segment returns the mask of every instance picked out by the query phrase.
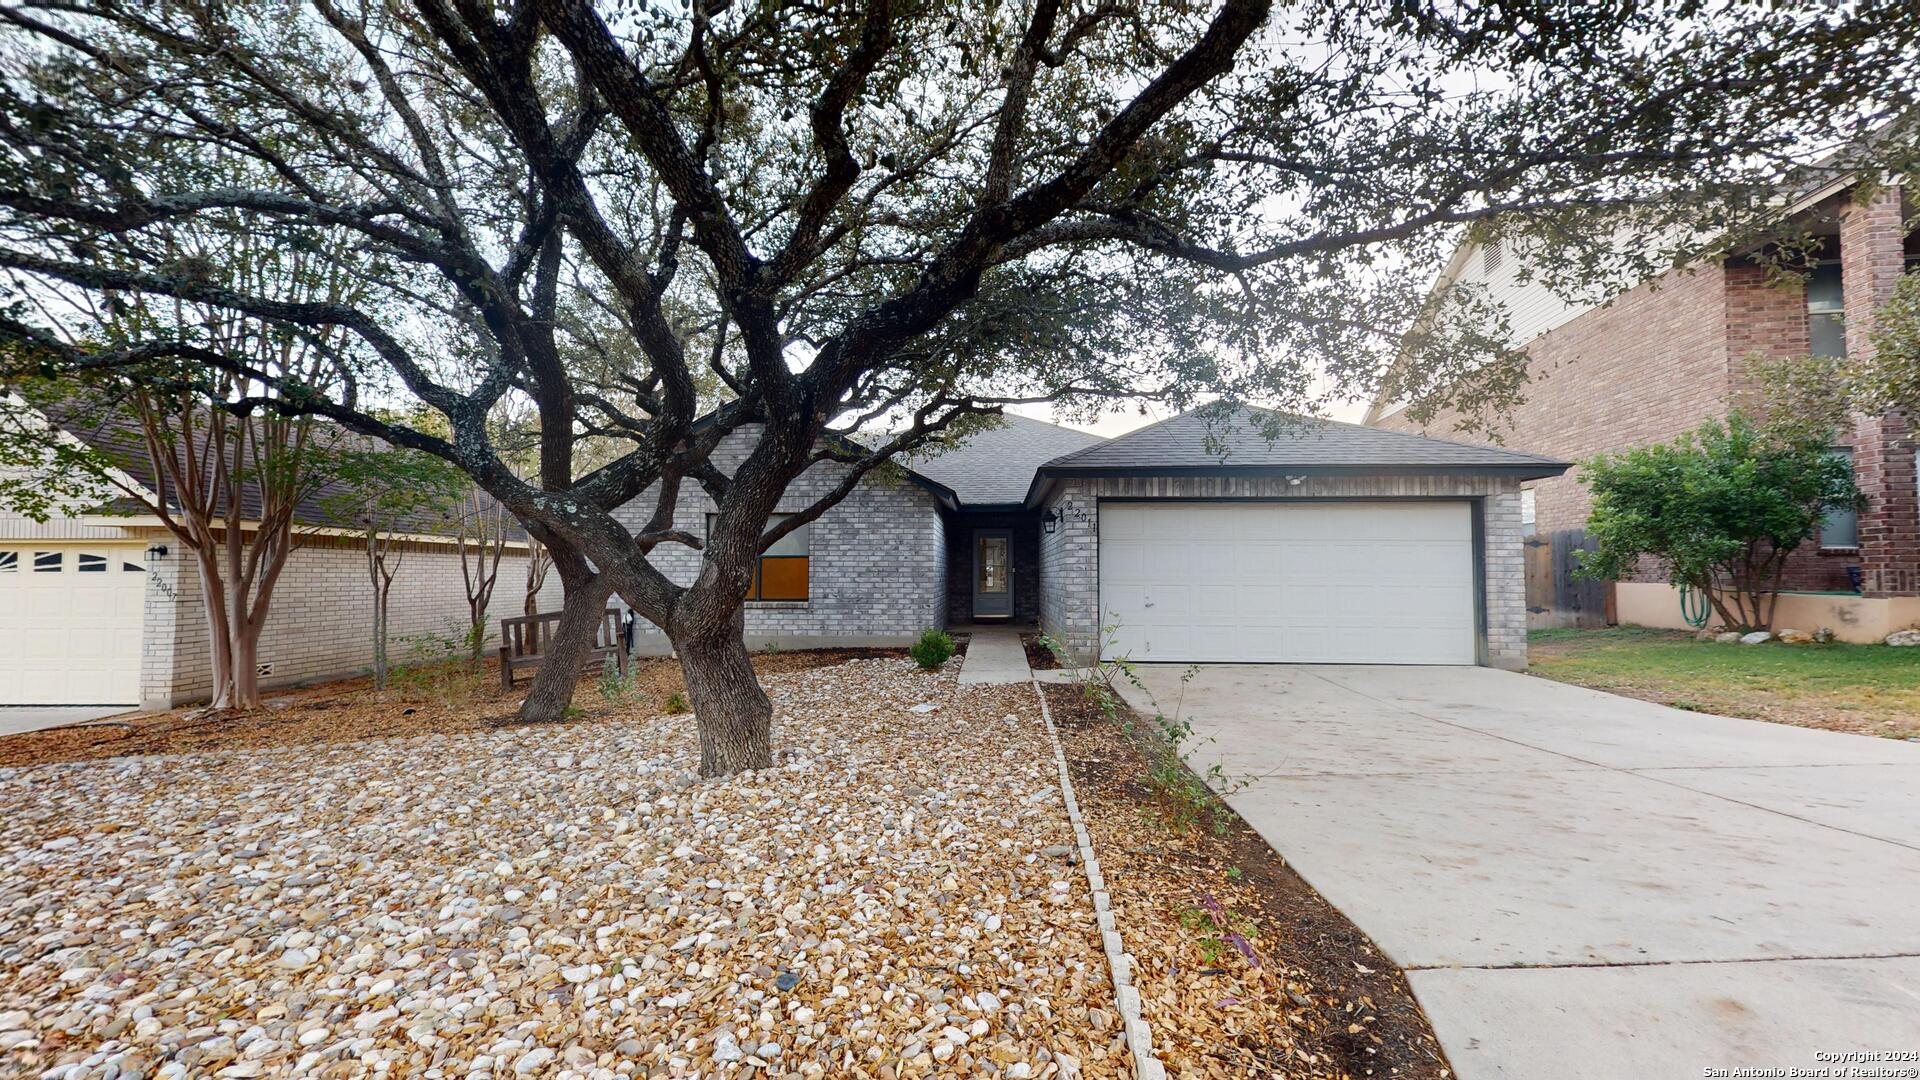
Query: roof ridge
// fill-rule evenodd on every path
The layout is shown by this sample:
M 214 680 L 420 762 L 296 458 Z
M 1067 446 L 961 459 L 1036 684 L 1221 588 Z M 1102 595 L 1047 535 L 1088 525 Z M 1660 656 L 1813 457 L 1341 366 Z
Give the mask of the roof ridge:
M 1044 462 L 1038 467 L 1045 468 L 1059 465 L 1112 444 L 1158 428 L 1189 415 L 1197 409 L 1174 415 L 1133 430 L 1110 437 L 1098 437 L 1100 441 Z
M 1317 423 L 1380 434 L 1404 440 L 1417 440 L 1442 443 L 1477 450 L 1492 450 L 1516 456 L 1533 458 L 1542 462 L 1559 464 L 1559 460 L 1529 451 L 1514 450 L 1503 445 L 1474 443 L 1463 440 L 1394 430 L 1366 424 L 1321 417 L 1308 417 Z M 1244 407 L 1284 416 L 1294 415 L 1255 405 L 1248 405 Z

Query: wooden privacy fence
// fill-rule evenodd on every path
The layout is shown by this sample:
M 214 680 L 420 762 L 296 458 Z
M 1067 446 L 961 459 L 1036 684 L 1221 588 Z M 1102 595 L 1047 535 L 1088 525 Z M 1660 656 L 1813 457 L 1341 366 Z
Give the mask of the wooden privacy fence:
M 1614 620 L 1612 583 L 1574 577 L 1575 551 L 1597 551 L 1598 544 L 1579 528 L 1525 538 L 1526 599 L 1529 629 L 1564 627 L 1595 628 L 1610 625 Z
M 500 668 L 503 688 L 512 689 L 516 669 L 539 666 L 563 616 L 557 612 L 503 619 L 501 625 Z M 621 612 L 615 608 L 608 608 L 596 633 L 595 646 L 588 655 L 582 669 L 603 663 L 606 656 L 615 656 L 622 677 L 627 675 L 629 662 L 624 642 Z

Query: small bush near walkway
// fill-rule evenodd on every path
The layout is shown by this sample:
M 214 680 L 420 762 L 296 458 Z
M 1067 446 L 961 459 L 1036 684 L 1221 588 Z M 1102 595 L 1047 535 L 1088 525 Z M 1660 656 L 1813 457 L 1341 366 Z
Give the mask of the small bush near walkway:
M 916 643 L 909 648 L 909 656 L 924 670 L 931 671 L 939 669 L 956 652 L 956 646 L 952 637 L 943 631 L 929 629 L 924 632 Z

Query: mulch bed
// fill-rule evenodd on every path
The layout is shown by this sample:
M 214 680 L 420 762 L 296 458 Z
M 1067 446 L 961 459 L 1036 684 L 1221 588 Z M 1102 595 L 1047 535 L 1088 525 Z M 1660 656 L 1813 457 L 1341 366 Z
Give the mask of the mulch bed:
M 1021 634 L 1021 640 L 1029 668 L 1036 670 L 1051 670 L 1060 668 L 1058 658 L 1041 644 L 1037 634 Z
M 339 742 L 375 738 L 487 730 L 511 716 L 531 682 L 531 673 L 522 676 L 511 693 L 500 688 L 497 666 L 490 664 L 477 673 L 459 664 L 430 665 L 398 672 L 387 691 L 375 691 L 365 676 L 272 693 L 266 709 L 249 713 L 208 714 L 199 706 L 0 737 L 0 767 L 142 755 Z M 603 695 L 598 673 L 583 674 L 574 692 L 575 721 L 625 720 L 664 711 L 671 696 L 685 693 L 679 662 L 670 658 L 642 657 L 634 660 L 631 685 L 616 699 Z M 754 654 L 754 669 L 763 676 L 834 666 L 851 660 L 904 657 L 904 649 L 858 649 L 786 650 Z
M 1139 963 L 1137 978 L 1157 1051 L 1173 1076 L 1328 1078 L 1371 1077 L 1445 1078 L 1452 1075 L 1429 1025 L 1400 971 L 1359 930 L 1301 879 L 1246 823 L 1221 803 L 1197 825 L 1175 825 L 1171 805 L 1149 780 L 1153 748 L 1137 718 L 1132 731 L 1107 716 L 1075 685 L 1044 687 L 1128 948 Z

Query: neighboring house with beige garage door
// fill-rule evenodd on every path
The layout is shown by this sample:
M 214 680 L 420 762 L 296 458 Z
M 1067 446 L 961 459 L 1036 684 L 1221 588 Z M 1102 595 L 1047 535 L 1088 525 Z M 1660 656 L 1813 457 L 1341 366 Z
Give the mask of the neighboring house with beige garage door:
M 161 708 L 206 698 L 213 687 L 207 628 L 195 564 L 156 518 L 95 513 L 77 507 L 44 523 L 0 511 L 0 705 L 87 705 Z M 290 555 L 278 584 L 258 655 L 262 687 L 273 688 L 359 674 L 370 668 L 372 597 L 363 538 L 316 501 L 296 516 L 300 544 Z M 391 595 L 389 648 L 396 662 L 406 662 L 415 642 L 464 636 L 469 614 L 456 538 L 425 531 L 408 534 Z M 488 626 L 496 639 L 499 618 L 522 614 L 527 553 L 525 539 L 512 539 L 502 561 Z M 556 574 L 547 576 L 541 610 L 559 610 L 561 592 Z

